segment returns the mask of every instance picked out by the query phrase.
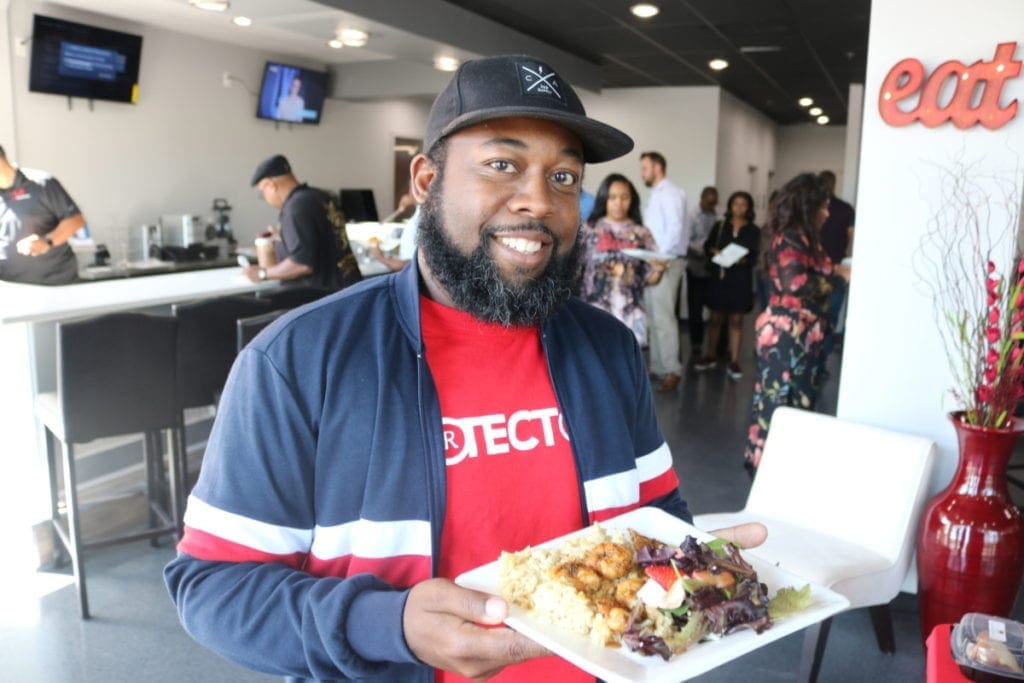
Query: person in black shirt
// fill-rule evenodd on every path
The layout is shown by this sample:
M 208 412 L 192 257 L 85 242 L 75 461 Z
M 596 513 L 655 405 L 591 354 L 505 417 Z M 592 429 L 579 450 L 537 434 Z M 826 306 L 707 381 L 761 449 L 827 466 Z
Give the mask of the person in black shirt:
M 68 284 L 77 278 L 77 260 L 67 240 L 85 224 L 85 219 L 74 201 L 57 180 L 47 173 L 12 166 L 0 146 L 0 279 L 21 283 L 55 285 Z
M 336 290 L 360 281 L 362 276 L 346 235 L 344 217 L 331 196 L 322 190 L 298 182 L 286 158 L 281 155 L 276 155 L 259 164 L 250 182 L 270 205 L 280 210 L 280 229 L 276 247 L 278 263 L 268 268 L 248 266 L 245 273 L 254 282 L 272 279 Z
M 850 252 L 853 238 L 855 214 L 854 206 L 835 196 L 836 176 L 831 170 L 823 170 L 819 175 L 825 182 L 829 191 L 828 217 L 820 228 L 820 240 L 822 248 L 835 266 L 840 265 Z M 821 354 L 818 371 L 815 377 L 815 384 L 820 389 L 829 376 L 826 366 L 828 358 L 838 342 L 841 328 L 841 323 L 848 286 L 845 280 L 837 279 L 831 293 L 828 308 L 828 316 L 829 328 Z

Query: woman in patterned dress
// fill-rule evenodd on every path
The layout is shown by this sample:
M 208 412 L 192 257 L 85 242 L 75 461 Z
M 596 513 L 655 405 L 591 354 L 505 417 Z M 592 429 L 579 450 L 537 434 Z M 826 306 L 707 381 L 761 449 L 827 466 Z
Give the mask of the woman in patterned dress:
M 758 362 L 758 377 L 755 383 L 744 465 L 752 477 L 759 463 L 772 416 L 777 406 L 789 406 L 812 410 L 816 399 L 814 376 L 827 330 L 827 312 L 829 297 L 836 277 L 849 278 L 849 268 L 832 264 L 822 248 L 818 230 L 828 215 L 829 190 L 825 182 L 813 174 L 800 174 L 786 184 L 771 204 L 771 216 L 764 228 L 765 247 L 762 266 L 768 284 L 768 306 L 756 320 L 755 331 Z
M 594 208 L 582 229 L 585 250 L 581 297 L 587 302 L 612 314 L 632 329 L 639 343 L 645 346 L 647 335 L 646 313 L 644 306 L 644 287 L 658 283 L 667 262 L 641 259 L 622 254 L 623 249 L 657 250 L 657 246 L 649 229 L 642 225 L 639 196 L 631 181 L 619 174 L 610 174 L 601 184 L 596 195 Z

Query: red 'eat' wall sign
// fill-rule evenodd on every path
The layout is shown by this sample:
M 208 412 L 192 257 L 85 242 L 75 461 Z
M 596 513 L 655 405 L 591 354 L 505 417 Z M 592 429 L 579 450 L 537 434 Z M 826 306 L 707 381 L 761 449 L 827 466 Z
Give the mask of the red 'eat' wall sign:
M 1013 59 L 1017 42 L 998 43 L 994 59 L 986 62 L 978 61 L 968 66 L 956 60 L 947 61 L 940 65 L 926 78 L 925 69 L 919 60 L 911 58 L 900 60 L 888 73 L 879 92 L 878 107 L 883 120 L 893 126 L 906 126 L 917 120 L 929 127 L 935 127 L 951 120 L 957 128 L 966 129 L 979 123 L 986 128 L 993 130 L 1000 128 L 1017 115 L 1018 101 L 1014 100 L 1004 107 L 1000 107 L 999 101 L 1005 81 L 1018 77 L 1021 71 L 1021 62 Z M 940 106 L 939 97 L 944 85 L 954 78 L 952 97 L 944 106 Z M 919 91 L 920 95 L 916 107 L 906 112 L 897 105 Z M 975 107 L 970 106 L 980 88 L 980 97 Z

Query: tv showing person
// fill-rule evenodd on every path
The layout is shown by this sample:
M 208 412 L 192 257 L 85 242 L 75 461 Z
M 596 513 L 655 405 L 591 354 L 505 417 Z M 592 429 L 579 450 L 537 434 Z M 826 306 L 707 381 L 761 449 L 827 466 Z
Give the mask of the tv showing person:
M 285 121 L 301 122 L 304 117 L 305 103 L 302 93 L 302 81 L 300 76 L 296 75 L 291 79 L 288 94 L 284 95 L 279 98 L 277 103 L 276 118 Z

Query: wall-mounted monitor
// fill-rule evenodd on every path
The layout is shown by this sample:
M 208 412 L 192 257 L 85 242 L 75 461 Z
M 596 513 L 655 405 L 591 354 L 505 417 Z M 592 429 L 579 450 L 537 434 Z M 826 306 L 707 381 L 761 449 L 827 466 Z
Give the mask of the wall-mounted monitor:
M 264 119 L 293 123 L 319 124 L 327 87 L 327 73 L 274 62 L 266 62 L 258 102 L 257 116 Z
M 30 91 L 135 104 L 138 99 L 138 80 L 142 40 L 141 36 L 124 33 L 36 14 L 34 16 L 29 86 Z

